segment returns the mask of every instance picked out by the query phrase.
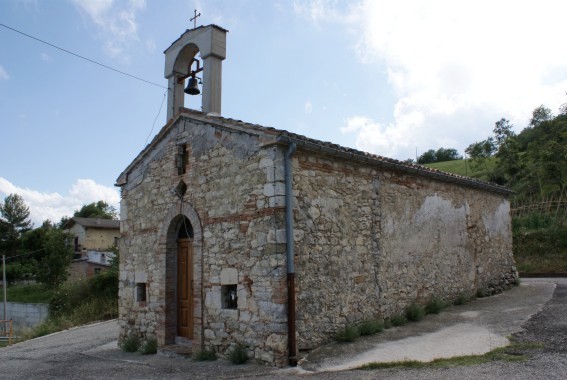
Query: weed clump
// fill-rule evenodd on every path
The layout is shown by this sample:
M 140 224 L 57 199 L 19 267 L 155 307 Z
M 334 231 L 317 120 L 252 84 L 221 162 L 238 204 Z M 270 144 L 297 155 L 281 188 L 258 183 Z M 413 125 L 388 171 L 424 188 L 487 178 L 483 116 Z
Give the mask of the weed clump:
M 131 352 L 129 353 L 137 352 L 140 347 L 140 339 L 138 335 L 136 334 L 132 334 L 124 340 L 121 346 L 121 349 L 125 352 Z
M 401 326 L 406 324 L 407 322 L 407 320 L 405 316 L 403 315 L 395 315 L 397 316 L 393 316 L 390 320 L 392 326 Z
M 425 315 L 425 311 L 423 307 L 419 305 L 414 302 L 407 307 L 406 312 L 406 316 L 407 320 L 414 322 L 415 322 L 419 321 L 423 319 Z
M 157 348 L 158 346 L 156 338 L 151 337 L 147 339 L 140 349 L 141 354 L 145 355 L 150 354 L 156 354 L 157 352 Z
M 469 298 L 464 294 L 460 294 L 454 301 L 454 305 L 463 305 L 469 302 Z
M 375 320 L 370 320 L 364 322 L 358 326 L 359 333 L 363 336 L 372 335 L 382 331 L 384 329 L 384 325 L 381 321 Z
M 217 359 L 216 353 L 212 350 L 202 350 L 197 352 L 193 355 L 193 359 L 196 361 L 213 361 Z
M 338 331 L 336 335 L 336 339 L 340 342 L 353 342 L 362 334 L 356 326 L 347 326 L 342 330 Z
M 426 313 L 429 314 L 439 314 L 446 306 L 445 302 L 439 298 L 437 297 L 433 297 L 427 304 L 425 308 Z
M 488 296 L 488 295 L 486 290 L 482 288 L 478 288 L 476 292 L 476 297 L 479 298 L 483 298 Z
M 245 348 L 241 345 L 237 345 L 231 352 L 229 355 L 229 358 L 230 362 L 237 365 L 244 364 L 249 360 L 248 355 Z

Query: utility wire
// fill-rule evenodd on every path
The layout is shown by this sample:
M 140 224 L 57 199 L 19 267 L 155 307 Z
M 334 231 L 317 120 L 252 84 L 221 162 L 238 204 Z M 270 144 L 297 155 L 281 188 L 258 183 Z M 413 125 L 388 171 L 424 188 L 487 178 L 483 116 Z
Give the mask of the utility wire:
M 6 260 L 10 260 L 15 258 L 27 256 L 32 255 L 45 250 L 46 249 L 42 248 L 41 249 L 29 252 L 22 254 L 11 256 L 6 256 Z
M 27 37 L 35 40 L 72 55 L 79 58 L 90 62 L 105 68 L 140 81 L 162 88 L 167 90 L 167 87 L 161 85 L 127 73 L 106 65 L 93 60 L 70 51 L 38 38 L 25 33 L 1 23 L 0 22 L 0 26 L 8 29 Z
M 156 122 L 161 112 L 161 110 L 163 106 L 167 91 L 165 92 L 164 92 L 161 104 L 157 114 L 152 125 L 152 127 L 148 136 L 146 139 L 144 146 L 146 146 L 151 135 L 154 129 L 155 125 Z

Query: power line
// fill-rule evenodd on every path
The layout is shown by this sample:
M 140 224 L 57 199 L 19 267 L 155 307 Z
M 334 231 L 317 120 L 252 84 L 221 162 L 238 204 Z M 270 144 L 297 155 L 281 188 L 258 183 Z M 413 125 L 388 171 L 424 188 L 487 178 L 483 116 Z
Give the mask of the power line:
M 164 92 L 161 104 L 157 114 L 152 125 L 152 127 L 145 142 L 144 146 L 148 144 L 147 143 L 154 129 L 155 125 L 156 122 L 161 112 L 164 102 L 167 91 L 165 92 Z
M 15 258 L 27 256 L 32 255 L 45 250 L 46 249 L 42 248 L 41 249 L 29 252 L 22 254 L 12 256 L 8 256 L 7 255 L 6 260 L 10 260 Z
M 132 78 L 140 81 L 165 89 L 169 89 L 166 87 L 161 85 L 144 79 L 130 74 L 106 65 L 93 60 L 70 51 L 38 38 L 30 35 L 18 30 L 1 23 L 0 22 L 0 26 L 8 29 L 27 37 L 57 49 L 74 56 L 113 71 Z

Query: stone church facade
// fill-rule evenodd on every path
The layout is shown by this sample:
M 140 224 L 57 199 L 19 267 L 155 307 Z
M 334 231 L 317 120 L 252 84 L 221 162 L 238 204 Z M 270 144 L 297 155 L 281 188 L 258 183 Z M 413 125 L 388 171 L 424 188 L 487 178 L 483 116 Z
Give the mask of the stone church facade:
M 274 366 L 294 365 L 299 349 L 311 349 L 331 339 L 339 329 L 362 321 L 399 315 L 412 302 L 425 303 L 435 296 L 450 301 L 462 294 L 473 295 L 479 289 L 495 291 L 507 288 L 518 278 L 513 257 L 508 190 L 495 185 L 385 158 L 280 130 L 220 117 L 220 65 L 224 58 L 226 30 L 213 25 L 188 30 L 166 52 L 166 76 L 169 80 L 168 122 L 117 179 L 121 192 L 120 296 L 119 317 L 121 328 L 120 341 L 134 333 L 145 339 L 155 336 L 160 346 L 184 344 L 225 354 L 240 344 L 253 359 Z M 178 79 L 191 74 L 191 63 L 198 50 L 203 61 L 203 112 L 183 108 L 183 81 Z

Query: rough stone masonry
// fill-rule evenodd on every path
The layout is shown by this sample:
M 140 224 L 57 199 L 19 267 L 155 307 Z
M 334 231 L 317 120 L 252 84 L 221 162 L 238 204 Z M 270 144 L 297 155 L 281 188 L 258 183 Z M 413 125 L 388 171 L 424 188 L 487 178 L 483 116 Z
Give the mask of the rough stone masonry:
M 120 308 L 121 341 L 134 333 L 145 339 L 156 337 L 160 345 L 191 343 L 194 350 L 207 349 L 224 355 L 240 344 L 253 359 L 273 366 L 287 365 L 289 353 L 287 304 L 285 183 L 284 156 L 291 143 L 298 147 L 291 160 L 293 238 L 296 266 L 296 336 L 299 349 L 311 349 L 331 339 L 340 328 L 370 319 L 385 318 L 401 313 L 411 302 L 425 303 L 435 296 L 450 301 L 462 294 L 473 295 L 480 289 L 489 293 L 507 288 L 518 278 L 513 258 L 508 190 L 499 186 L 412 165 L 286 132 L 182 108 L 118 178 L 117 185 L 121 187 Z M 190 240 L 190 279 L 181 286 L 178 257 L 179 241 Z M 188 319 L 193 331 L 190 337 L 179 336 L 179 324 Z M 188 291 L 191 301 L 187 316 L 180 297 Z

